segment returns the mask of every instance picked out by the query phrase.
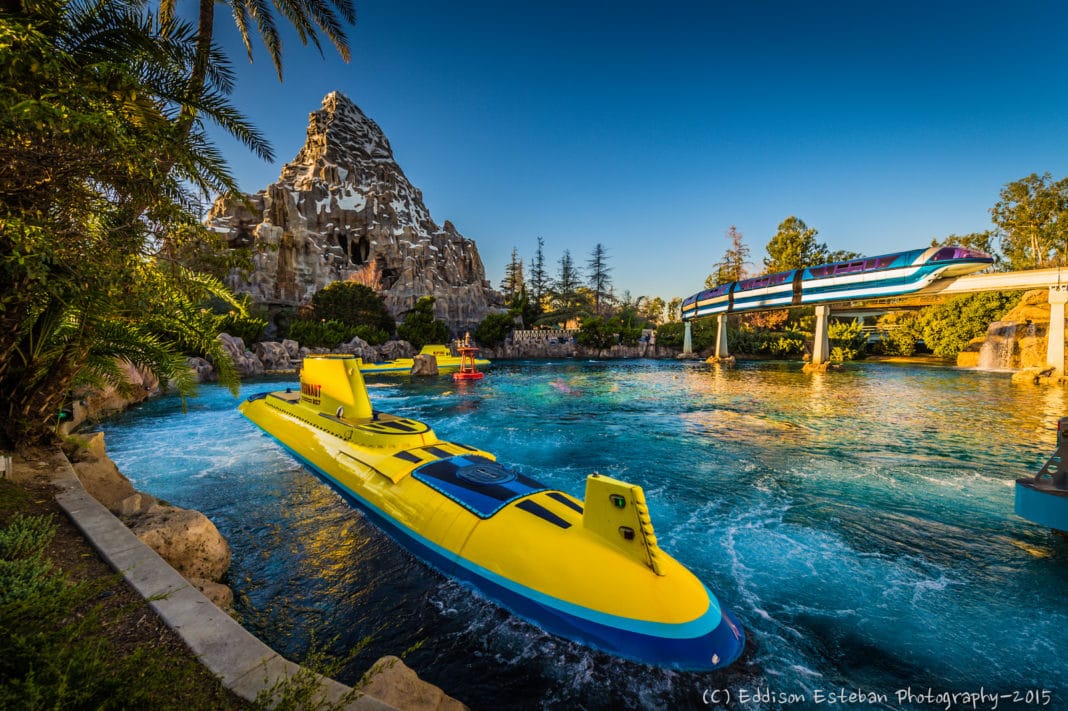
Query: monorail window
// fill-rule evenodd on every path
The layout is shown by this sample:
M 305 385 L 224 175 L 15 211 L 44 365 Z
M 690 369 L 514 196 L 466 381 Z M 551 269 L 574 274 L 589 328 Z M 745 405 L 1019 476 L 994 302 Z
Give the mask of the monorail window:
M 775 285 L 781 284 L 787 281 L 793 272 L 784 272 L 780 273 L 774 274 L 768 277 L 770 284 Z
M 961 254 L 966 251 L 956 247 L 944 247 L 936 252 L 930 261 L 946 261 L 966 256 L 966 254 Z
M 835 273 L 840 274 L 853 273 L 863 271 L 865 263 L 864 260 L 846 262 L 835 264 Z
M 823 266 L 813 267 L 808 270 L 811 275 L 816 278 L 822 278 L 828 276 L 831 272 L 831 265 L 825 265 Z

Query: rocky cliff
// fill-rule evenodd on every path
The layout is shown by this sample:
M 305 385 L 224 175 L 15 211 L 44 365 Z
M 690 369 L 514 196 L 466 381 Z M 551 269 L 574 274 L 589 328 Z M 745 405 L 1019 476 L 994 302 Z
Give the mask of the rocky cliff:
M 310 114 L 306 141 L 294 160 L 284 166 L 278 181 L 248 198 L 253 210 L 240 200 L 218 200 L 208 215 L 208 226 L 234 247 L 251 247 L 254 267 L 251 273 L 232 272 L 229 285 L 237 293 L 248 293 L 259 303 L 303 306 L 314 293 L 333 281 L 353 279 L 378 289 L 395 318 L 411 308 L 418 298 L 429 294 L 436 298 L 435 313 L 457 332 L 474 327 L 502 297 L 491 289 L 474 242 L 462 236 L 449 220 L 439 227 L 432 219 L 417 188 L 412 186 L 394 159 L 391 147 L 382 130 L 345 96 L 335 91 L 325 97 L 321 109 Z

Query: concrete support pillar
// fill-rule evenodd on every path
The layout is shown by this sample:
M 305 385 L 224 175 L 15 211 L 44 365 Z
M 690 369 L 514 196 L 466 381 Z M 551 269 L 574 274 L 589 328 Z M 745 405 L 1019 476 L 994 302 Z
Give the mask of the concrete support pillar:
M 1050 322 L 1048 334 L 1047 361 L 1047 366 L 1055 368 L 1057 376 L 1062 376 L 1064 372 L 1065 352 L 1065 304 L 1068 300 L 1068 289 L 1057 287 L 1050 287 L 1048 300 L 1050 305 Z
M 683 354 L 692 354 L 692 343 L 691 322 L 687 320 L 684 324 L 684 333 Z
M 724 358 L 728 357 L 727 329 L 727 314 L 719 314 L 717 317 L 717 335 L 714 355 L 718 358 Z
M 818 305 L 815 307 L 816 323 L 813 350 L 811 361 L 812 365 L 820 365 L 829 361 L 829 355 L 830 349 L 829 345 L 828 324 L 831 310 L 829 305 Z

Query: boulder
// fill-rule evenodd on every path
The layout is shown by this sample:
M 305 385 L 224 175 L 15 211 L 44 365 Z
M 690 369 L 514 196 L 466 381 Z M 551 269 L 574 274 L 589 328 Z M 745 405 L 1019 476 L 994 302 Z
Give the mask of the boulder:
M 221 609 L 226 610 L 233 608 L 234 594 L 231 588 L 224 584 L 201 578 L 192 578 L 188 581 L 208 598 L 211 602 Z
M 300 347 L 297 341 L 290 339 L 284 339 L 281 343 L 286 350 L 291 360 L 296 360 L 300 358 Z
M 242 339 L 222 332 L 217 338 L 230 355 L 240 377 L 263 375 L 264 367 L 261 361 L 250 351 L 246 348 Z
M 438 687 L 420 679 L 418 675 L 395 656 L 390 655 L 380 658 L 367 672 L 359 685 L 362 692 L 391 706 L 408 711 L 463 711 L 468 708 L 459 701 L 448 696 Z
M 213 382 L 217 380 L 217 376 L 211 363 L 205 359 L 200 357 L 189 357 L 186 361 L 191 370 L 195 373 L 196 379 L 198 383 Z
M 213 581 L 219 581 L 230 566 L 231 554 L 229 545 L 211 521 L 200 512 L 171 506 L 159 506 L 130 522 L 130 529 L 139 539 L 154 550 L 186 579 L 202 578 Z
M 289 370 L 291 367 L 291 358 L 287 349 L 282 343 L 274 341 L 267 341 L 254 344 L 252 348 L 252 353 L 259 359 L 265 371 L 274 371 Z
M 123 501 L 137 493 L 132 484 L 118 469 L 114 463 L 104 454 L 104 434 L 99 431 L 84 441 L 84 447 L 76 453 L 76 459 L 72 464 L 76 474 L 88 493 L 114 513 L 118 512 Z
M 438 376 L 438 369 L 436 356 L 428 354 L 419 354 L 414 357 L 410 375 L 415 376 Z
M 411 357 L 415 354 L 415 350 L 409 342 L 402 340 L 391 340 L 377 347 L 377 350 L 380 355 L 382 360 L 395 360 L 399 358 L 407 358 Z

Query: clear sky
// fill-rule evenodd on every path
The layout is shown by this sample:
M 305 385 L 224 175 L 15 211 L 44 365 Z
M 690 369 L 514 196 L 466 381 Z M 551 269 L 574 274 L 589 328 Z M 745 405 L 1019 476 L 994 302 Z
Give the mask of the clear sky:
M 991 228 L 989 211 L 1005 184 L 1034 172 L 1068 176 L 1068 5 L 1062 2 L 753 0 L 691 2 L 460 0 L 357 0 L 357 24 L 350 32 L 353 59 L 346 65 L 327 43 L 322 57 L 287 34 L 284 46 L 285 80 L 280 85 L 262 46 L 254 45 L 254 63 L 250 66 L 223 5 L 217 6 L 218 36 L 239 73 L 235 101 L 273 143 L 277 161 L 266 165 L 233 142 L 219 139 L 243 190 L 254 193 L 274 181 L 303 144 L 308 116 L 333 89 L 343 92 L 384 129 L 400 165 L 439 224 L 449 219 L 479 247 L 490 280 L 497 285 L 514 246 L 528 264 L 541 235 L 552 273 L 564 248 L 583 266 L 596 242 L 607 246 L 615 290 L 668 298 L 695 293 L 729 245 L 724 233 L 733 224 L 743 233 L 757 268 L 780 221 L 793 214 L 805 221 L 829 247 L 872 255 L 926 245 L 933 239 Z

